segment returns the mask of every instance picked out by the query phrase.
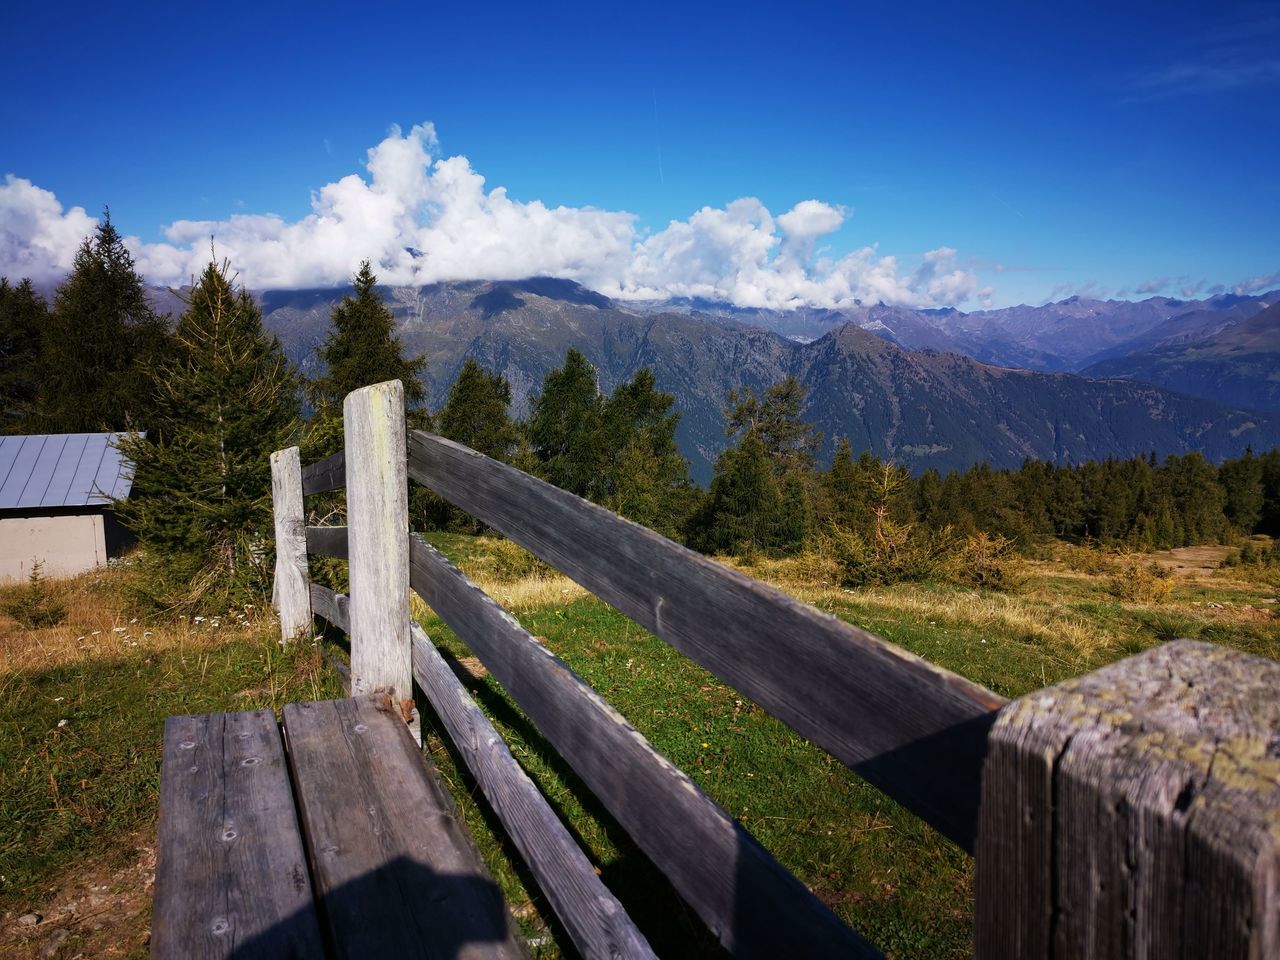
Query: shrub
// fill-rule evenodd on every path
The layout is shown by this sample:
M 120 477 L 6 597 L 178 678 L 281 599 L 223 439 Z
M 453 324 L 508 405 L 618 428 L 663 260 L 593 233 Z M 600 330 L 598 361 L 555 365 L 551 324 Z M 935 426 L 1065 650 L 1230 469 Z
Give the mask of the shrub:
M 950 526 L 933 532 L 912 524 L 901 524 L 885 521 L 873 536 L 865 537 L 859 533 L 838 527 L 829 528 L 829 537 L 842 584 L 849 586 L 868 586 L 927 580 L 942 574 L 948 558 L 955 549 L 955 538 Z
M 18 590 L 15 596 L 5 603 L 4 612 L 26 629 L 35 629 L 59 625 L 65 618 L 67 610 L 63 604 L 50 595 L 47 582 L 43 575 L 43 564 L 39 561 L 34 561 L 26 585 Z
M 1068 568 L 1076 572 L 1097 576 L 1112 573 L 1115 564 L 1111 557 L 1094 544 L 1086 543 L 1080 545 L 1062 544 L 1062 560 Z
M 1108 582 L 1108 590 L 1112 595 L 1125 602 L 1146 603 L 1160 603 L 1168 597 L 1173 587 L 1171 576 L 1167 570 L 1154 561 L 1146 560 L 1136 555 L 1129 555 L 1116 560 L 1114 571 Z
M 984 532 L 969 535 L 952 554 L 949 564 L 950 578 L 955 582 L 975 587 L 999 590 L 1014 590 L 1026 580 L 1025 569 L 1020 556 L 1015 552 L 1013 540 L 998 534 L 992 535 Z

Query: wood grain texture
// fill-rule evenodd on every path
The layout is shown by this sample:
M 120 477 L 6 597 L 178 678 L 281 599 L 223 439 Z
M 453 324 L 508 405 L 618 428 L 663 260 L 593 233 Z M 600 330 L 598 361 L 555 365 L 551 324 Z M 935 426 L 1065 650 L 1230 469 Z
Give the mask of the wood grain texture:
M 306 526 L 305 531 L 306 549 L 309 554 L 345 560 L 348 560 L 348 532 L 346 526 L 332 526 L 324 527 Z
M 542 558 L 749 697 L 805 737 L 825 749 L 968 851 L 973 849 L 986 734 L 1004 700 L 999 695 L 577 497 L 443 438 L 413 430 L 409 439 L 409 473 L 414 478 Z
M 309 601 L 307 551 L 298 447 L 292 447 L 272 453 L 270 458 L 276 554 L 273 600 L 280 623 L 282 641 L 288 642 L 309 631 L 312 625 Z
M 321 912 L 336 956 L 355 958 L 514 958 L 526 956 L 516 942 L 502 896 L 456 816 L 451 798 L 408 734 L 397 708 L 378 695 L 343 700 L 286 704 L 283 724 Z
M 419 626 L 412 626 L 414 676 L 443 723 L 455 748 L 461 755 L 582 957 L 592 960 L 654 957 L 650 945 L 599 878 L 589 861 L 535 785 L 514 758 L 506 744 Z
M 345 451 L 341 450 L 315 463 L 302 467 L 301 472 L 302 492 L 307 495 L 341 489 L 346 485 Z
M 353 694 L 389 691 L 397 699 L 412 698 L 408 565 L 408 525 L 404 401 L 403 387 L 399 381 L 390 381 L 355 390 L 344 399 L 350 602 L 349 608 Z
M 316 615 L 321 617 L 331 624 L 345 631 L 349 630 L 349 614 L 350 600 L 346 595 L 337 593 L 322 585 L 312 583 L 310 589 L 311 605 Z
M 1017 700 L 1004 709 L 994 727 L 984 778 L 976 880 L 975 947 L 978 960 L 1062 957 L 1139 960 L 1280 958 L 1280 664 L 1208 644 L 1180 640 Z
M 165 722 L 151 947 L 151 956 L 160 960 L 187 960 L 191 958 L 312 957 L 324 955 L 303 846 L 275 716 L 269 711 L 170 717 Z
M 743 828 L 662 755 L 611 706 L 428 543 L 416 535 L 411 538 L 411 581 L 415 590 L 475 653 L 531 720 L 726 947 L 739 957 L 879 957 L 878 952 L 845 926 Z

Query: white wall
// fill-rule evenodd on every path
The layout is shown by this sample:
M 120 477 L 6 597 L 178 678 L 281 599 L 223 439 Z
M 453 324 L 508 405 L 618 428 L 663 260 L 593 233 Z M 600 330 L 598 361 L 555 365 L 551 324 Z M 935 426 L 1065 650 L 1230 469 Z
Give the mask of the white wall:
M 33 559 L 43 561 L 42 574 L 51 577 L 66 577 L 86 571 L 106 562 L 106 554 L 102 514 L 95 514 L 33 517 L 0 517 L 0 582 L 25 580 L 30 572 Z

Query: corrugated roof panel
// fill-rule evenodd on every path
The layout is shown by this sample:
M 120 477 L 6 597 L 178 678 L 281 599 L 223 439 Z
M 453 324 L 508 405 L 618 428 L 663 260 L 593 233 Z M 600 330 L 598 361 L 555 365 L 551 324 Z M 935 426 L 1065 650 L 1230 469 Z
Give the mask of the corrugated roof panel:
M 132 469 L 113 445 L 117 433 L 14 436 L 0 438 L 0 509 L 73 506 L 106 503 L 109 499 L 127 497 L 132 487 Z
M 82 453 L 77 465 L 72 486 L 63 502 L 66 505 L 87 504 L 94 490 L 98 474 L 104 460 L 110 451 L 108 440 L 111 435 L 107 434 L 88 435 L 85 449 Z
M 77 434 L 68 436 L 64 447 L 45 492 L 42 503 L 47 504 L 64 504 L 69 493 L 82 455 L 90 439 L 89 435 Z
M 122 465 L 120 452 L 110 443 L 110 438 L 106 438 L 108 444 L 97 473 L 93 493 L 88 503 L 104 503 L 113 498 L 127 494 L 131 482 L 125 484 L 123 494 L 118 493 L 121 483 Z
M 45 495 L 67 441 L 68 435 L 52 435 L 47 437 L 28 476 L 27 482 L 19 496 L 18 507 L 40 506 L 45 505 Z
M 0 488 L 0 507 L 15 507 L 19 505 L 22 493 L 26 486 L 41 450 L 48 438 L 42 435 L 13 438 L 19 440 L 17 457 L 4 483 Z
M 27 438 L 22 436 L 2 436 L 0 440 L 0 490 L 3 490 L 12 469 Z M 1 498 L 0 503 L 4 503 Z

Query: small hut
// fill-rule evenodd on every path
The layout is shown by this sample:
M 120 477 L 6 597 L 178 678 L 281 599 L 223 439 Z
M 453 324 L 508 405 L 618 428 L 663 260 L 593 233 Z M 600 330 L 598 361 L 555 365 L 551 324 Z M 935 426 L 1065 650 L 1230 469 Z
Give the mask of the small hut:
M 35 561 L 43 564 L 43 573 L 52 577 L 67 577 L 93 568 L 120 554 L 130 541 L 129 532 L 111 511 L 112 501 L 128 497 L 132 486 L 132 467 L 115 445 L 118 433 L 0 436 L 0 582 L 26 579 Z

